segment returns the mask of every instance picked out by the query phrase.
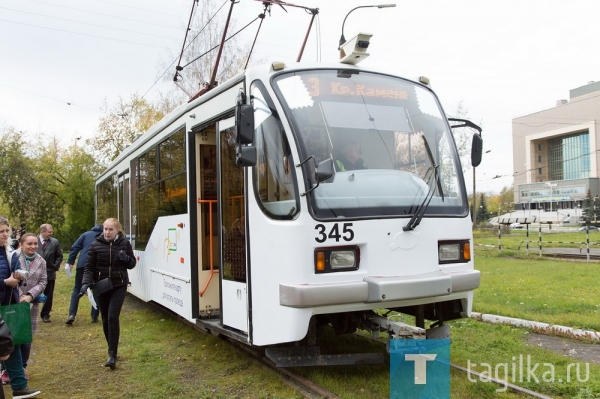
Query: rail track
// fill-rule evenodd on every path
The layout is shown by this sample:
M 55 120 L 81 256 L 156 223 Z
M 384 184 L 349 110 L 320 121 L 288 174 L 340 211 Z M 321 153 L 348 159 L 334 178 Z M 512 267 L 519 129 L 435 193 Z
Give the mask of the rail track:
M 299 392 L 305 399 L 341 399 L 340 397 L 314 382 L 299 374 L 289 368 L 276 367 L 275 363 L 266 357 L 262 351 L 252 347 L 243 344 L 229 337 L 222 335 L 218 337 L 244 351 L 268 367 L 282 376 L 284 382 Z M 505 387 L 514 392 L 528 396 L 543 399 L 553 399 L 550 397 L 508 382 L 493 378 L 489 376 L 485 376 L 485 380 L 490 381 L 500 386 Z M 451 367 L 458 370 L 483 379 L 481 374 L 450 362 Z M 169 310 L 153 302 L 147 302 L 154 308 L 179 319 L 179 317 Z M 201 332 L 207 334 L 211 334 L 197 325 L 181 318 L 184 323 Z M 356 334 L 364 339 L 374 341 L 382 345 L 386 344 L 385 340 L 372 338 L 364 335 Z
M 547 257 L 553 258 L 568 259 L 580 260 L 584 261 L 587 260 L 587 254 L 585 253 L 549 253 L 547 252 L 542 254 L 542 256 Z M 590 254 L 589 256 L 589 260 L 600 261 L 600 255 L 596 255 Z
M 219 338 L 233 345 L 249 354 L 268 367 L 282 376 L 284 382 L 299 392 L 305 399 L 342 399 L 325 388 L 288 368 L 280 368 L 276 367 L 274 362 L 267 358 L 262 351 L 256 349 L 243 344 L 229 337 L 222 335 L 218 335 Z M 161 312 L 178 319 L 187 325 L 204 334 L 212 334 L 199 326 L 188 321 L 180 317 L 168 309 L 154 302 L 146 302 L 146 304 Z

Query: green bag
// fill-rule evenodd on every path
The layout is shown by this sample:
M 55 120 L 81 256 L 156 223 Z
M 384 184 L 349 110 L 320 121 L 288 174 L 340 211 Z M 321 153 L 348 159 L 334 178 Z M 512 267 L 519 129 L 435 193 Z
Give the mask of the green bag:
M 19 345 L 25 343 L 31 343 L 33 339 L 32 334 L 31 313 L 30 304 L 26 302 L 15 304 L 4 306 L 0 306 L 0 312 L 12 335 L 14 345 Z

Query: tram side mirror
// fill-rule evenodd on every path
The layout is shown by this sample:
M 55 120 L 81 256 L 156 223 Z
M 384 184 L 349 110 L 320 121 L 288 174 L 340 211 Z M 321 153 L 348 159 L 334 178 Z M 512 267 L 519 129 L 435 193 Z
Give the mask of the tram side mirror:
M 334 169 L 333 160 L 329 158 L 325 160 L 318 163 L 315 171 L 316 179 L 319 182 L 325 181 L 331 177 L 334 173 Z
M 251 146 L 237 146 L 236 151 L 236 165 L 240 167 L 247 167 L 256 165 L 257 159 L 257 152 L 255 147 Z
M 473 167 L 478 167 L 481 162 L 482 158 L 482 154 L 483 142 L 481 135 L 479 133 L 475 133 L 472 138 L 471 159 L 471 163 Z
M 235 118 L 236 126 L 236 140 L 238 144 L 247 145 L 253 143 L 254 135 L 254 113 L 252 105 L 248 104 L 240 104 L 236 106 Z
M 483 142 L 481 134 L 482 128 L 474 123 L 468 120 L 459 118 L 448 118 L 448 122 L 457 122 L 457 124 L 451 125 L 451 129 L 467 127 L 476 130 L 477 132 L 473 134 L 472 140 L 471 155 L 471 163 L 473 167 L 477 167 L 481 163 L 482 157 Z

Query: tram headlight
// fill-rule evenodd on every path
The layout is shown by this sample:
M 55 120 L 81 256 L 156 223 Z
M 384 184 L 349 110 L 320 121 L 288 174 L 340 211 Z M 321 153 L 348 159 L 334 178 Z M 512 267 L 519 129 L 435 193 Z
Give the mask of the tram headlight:
M 320 248 L 315 249 L 315 254 L 314 258 L 315 262 L 315 273 L 324 273 L 359 270 L 360 251 L 358 246 L 351 246 L 349 247 L 342 247 Z
M 470 250 L 470 242 L 467 240 L 458 240 L 454 241 L 438 241 L 438 259 L 440 264 L 449 263 L 464 263 L 470 261 L 471 257 Z
M 354 251 L 348 250 L 344 250 L 342 251 L 332 251 L 330 257 L 330 264 L 332 269 L 347 268 L 354 267 L 355 263 L 355 255 Z

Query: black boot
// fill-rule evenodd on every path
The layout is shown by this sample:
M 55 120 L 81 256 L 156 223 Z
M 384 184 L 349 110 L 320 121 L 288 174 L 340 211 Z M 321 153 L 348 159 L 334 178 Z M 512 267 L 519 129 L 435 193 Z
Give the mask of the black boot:
M 116 354 L 110 354 L 109 352 L 109 356 L 104 366 L 107 367 L 111 367 L 109 368 L 114 369 L 116 366 L 117 358 Z

